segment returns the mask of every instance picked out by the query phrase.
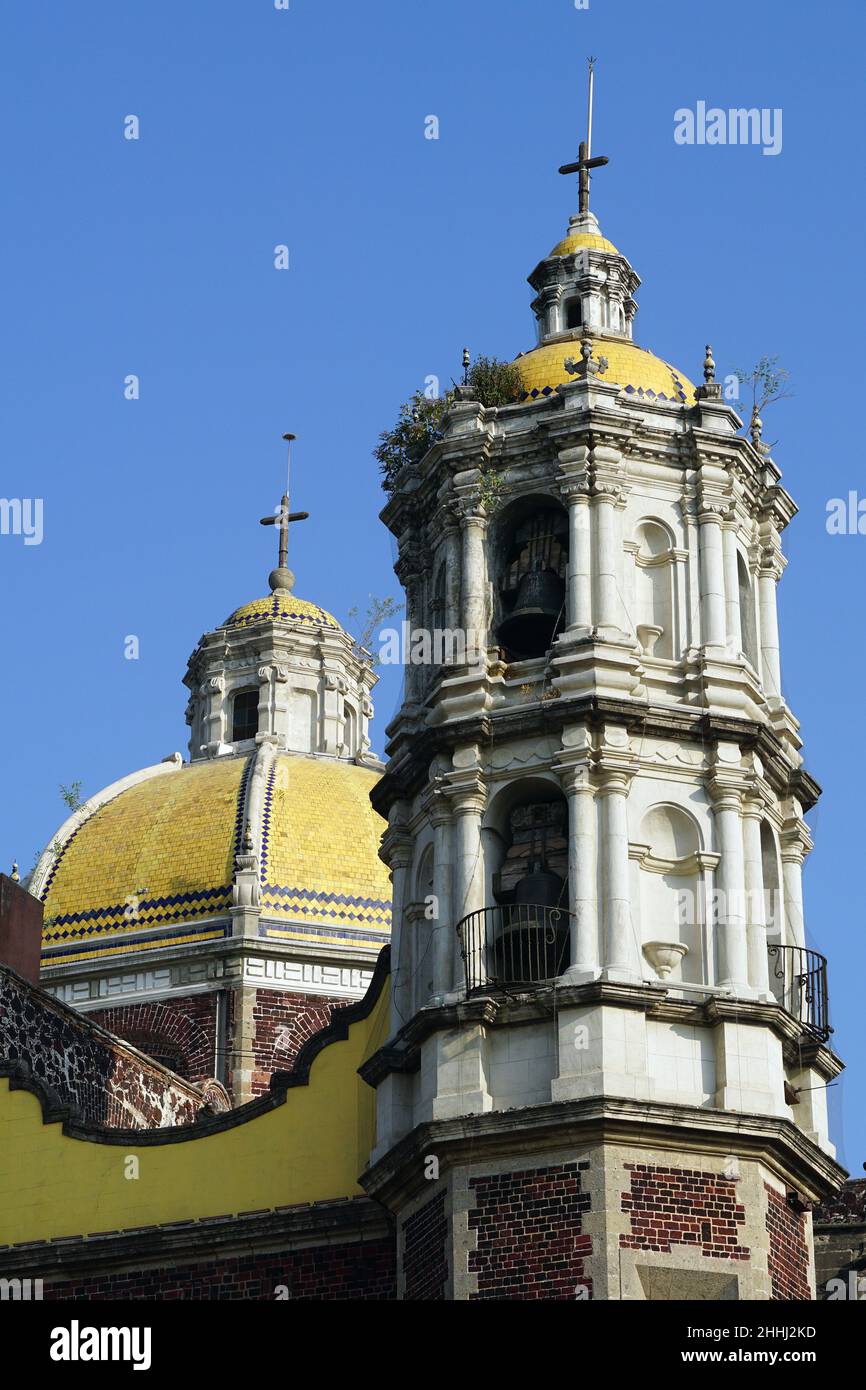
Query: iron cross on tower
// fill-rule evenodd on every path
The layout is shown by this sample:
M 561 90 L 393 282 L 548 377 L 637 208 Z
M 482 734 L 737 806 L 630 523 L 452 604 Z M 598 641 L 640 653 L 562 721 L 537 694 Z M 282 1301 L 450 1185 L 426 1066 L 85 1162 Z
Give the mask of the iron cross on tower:
M 565 175 L 577 172 L 579 176 L 579 213 L 586 213 L 589 209 L 589 200 L 590 170 L 607 164 L 609 158 L 602 156 L 591 158 L 594 70 L 595 58 L 588 58 L 588 102 L 587 135 L 586 141 L 579 144 L 579 161 L 559 167 L 559 173 Z
M 279 525 L 279 554 L 278 567 L 282 570 L 287 569 L 288 535 L 288 526 L 292 522 L 308 519 L 309 513 L 305 511 L 295 512 L 289 512 L 289 492 L 291 480 L 291 449 L 292 443 L 297 436 L 287 432 L 283 437 L 288 446 L 287 487 L 281 499 L 280 508 L 278 512 L 260 519 L 260 525 Z

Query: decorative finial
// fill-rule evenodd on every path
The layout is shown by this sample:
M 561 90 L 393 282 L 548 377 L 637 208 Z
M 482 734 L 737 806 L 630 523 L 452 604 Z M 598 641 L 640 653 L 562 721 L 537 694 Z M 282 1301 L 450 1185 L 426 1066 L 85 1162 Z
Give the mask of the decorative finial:
M 763 423 L 759 413 L 757 404 L 753 404 L 750 427 L 751 442 L 758 453 L 767 456 L 770 452 L 770 447 L 762 442 L 762 435 Z
M 586 141 L 580 143 L 578 161 L 559 167 L 559 173 L 565 175 L 577 172 L 579 176 L 579 212 L 586 215 L 589 211 L 590 169 L 604 166 L 609 162 L 607 157 L 602 156 L 591 158 L 594 76 L 595 57 L 589 57 L 588 62 L 588 89 L 587 134 Z
M 471 362 L 470 349 L 464 346 L 462 359 L 463 373 L 463 384 L 464 386 L 468 385 L 469 373 Z
M 20 882 L 19 870 L 19 866 L 17 862 L 13 861 L 12 865 L 11 878 L 12 882 Z
M 243 849 L 245 853 L 251 853 L 253 849 L 253 839 L 250 821 L 247 819 L 243 839 Z
M 715 369 L 716 365 L 713 356 L 711 345 L 707 344 L 705 350 L 705 357 L 703 365 L 703 373 L 704 379 L 703 384 L 697 387 L 695 394 L 697 400 L 717 400 L 721 399 L 722 389 L 721 384 L 715 381 Z
M 587 336 L 581 340 L 581 361 L 577 361 L 572 357 L 565 359 L 564 364 L 566 371 L 571 375 L 584 379 L 605 373 L 609 364 L 607 359 L 602 356 L 596 359 L 593 355 L 593 340 Z
M 270 572 L 269 585 L 272 592 L 290 592 L 294 583 L 294 575 L 287 565 L 288 537 L 288 527 L 291 522 L 304 520 L 309 517 L 309 513 L 304 511 L 293 513 L 289 511 L 289 495 L 291 479 L 291 461 L 292 443 L 296 438 L 295 434 L 287 433 L 282 436 L 288 446 L 287 477 L 286 490 L 282 496 L 279 510 L 274 514 L 260 519 L 260 524 L 279 526 L 278 568 Z

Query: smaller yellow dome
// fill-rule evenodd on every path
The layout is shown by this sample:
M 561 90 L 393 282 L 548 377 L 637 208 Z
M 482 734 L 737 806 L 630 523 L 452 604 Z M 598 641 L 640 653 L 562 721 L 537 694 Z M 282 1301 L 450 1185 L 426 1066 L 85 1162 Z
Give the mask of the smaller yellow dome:
M 576 233 L 565 238 L 558 243 L 549 254 L 549 258 L 558 256 L 562 257 L 573 254 L 582 249 L 593 249 L 614 254 L 621 254 L 615 246 L 606 238 L 598 234 L 586 233 Z
M 226 620 L 223 627 L 244 627 L 259 621 L 278 620 L 300 624 L 306 627 L 326 627 L 336 631 L 342 631 L 341 626 L 334 617 L 317 604 L 295 597 L 292 593 L 278 591 L 266 597 L 248 603 L 235 610 Z
M 693 384 L 675 368 L 652 353 L 631 343 L 598 337 L 593 340 L 594 358 L 606 357 L 609 365 L 600 380 L 617 384 L 625 393 L 650 399 L 692 405 L 695 399 Z M 553 394 L 557 387 L 575 379 L 565 368 L 566 358 L 580 358 L 580 337 L 541 346 L 521 355 L 516 361 L 527 397 L 535 399 Z

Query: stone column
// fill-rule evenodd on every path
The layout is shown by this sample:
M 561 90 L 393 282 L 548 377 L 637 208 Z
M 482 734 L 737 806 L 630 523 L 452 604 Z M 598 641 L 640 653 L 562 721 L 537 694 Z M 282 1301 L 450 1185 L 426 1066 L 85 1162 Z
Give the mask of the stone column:
M 726 630 L 727 644 L 731 658 L 736 659 L 741 654 L 743 643 L 739 596 L 739 582 L 736 537 L 736 524 L 730 520 L 724 527 L 723 535 L 726 612 Z
M 569 521 L 569 548 L 567 629 L 576 635 L 588 633 L 592 625 L 592 547 L 589 488 L 586 471 L 591 451 L 584 446 L 563 451 L 559 458 L 565 471 L 559 476 L 561 496 L 568 509 Z
M 601 800 L 601 874 L 604 930 L 603 961 L 604 973 L 611 978 L 634 980 L 640 978 L 639 950 L 631 908 L 629 846 L 627 803 L 632 773 L 617 768 L 604 770 L 597 795 Z
M 725 784 L 713 783 L 710 788 L 721 856 L 718 872 L 719 903 L 718 924 L 720 947 L 720 987 L 739 995 L 749 994 L 748 950 L 745 913 L 745 872 L 743 838 L 741 819 L 741 793 L 736 787 Z
M 769 973 L 762 859 L 761 830 L 763 808 L 760 802 L 747 798 L 743 805 L 744 872 L 747 919 L 748 970 L 749 984 L 763 998 L 769 994 Z
M 595 797 L 588 766 L 583 764 L 557 770 L 568 799 L 569 817 L 569 874 L 571 923 L 570 964 L 566 975 L 575 980 L 598 974 L 598 927 L 596 817 Z
M 802 878 L 803 860 L 812 846 L 811 834 L 805 822 L 798 812 L 789 817 L 784 823 L 780 840 L 783 880 L 784 910 L 784 944 L 806 948 Z
M 434 877 L 433 892 L 436 899 L 436 915 L 432 923 L 432 970 L 434 998 L 442 998 L 456 986 L 453 975 L 456 946 L 456 925 L 452 903 L 453 852 L 452 845 L 452 823 L 450 807 L 445 796 L 440 791 L 430 808 L 430 817 L 434 830 Z
M 205 680 L 200 688 L 200 692 L 207 700 L 207 713 L 204 721 L 205 737 L 208 749 L 215 752 L 224 740 L 224 697 L 225 683 L 222 676 L 213 676 Z
M 455 521 L 447 527 L 444 536 L 445 564 L 445 603 L 444 624 L 446 628 L 453 631 L 461 626 L 461 538 L 459 524 Z
M 596 486 L 593 493 L 592 506 L 594 552 L 593 597 L 593 617 L 595 626 L 604 629 L 618 629 L 619 601 L 617 587 L 616 522 L 615 510 L 618 496 L 618 489 Z
M 783 569 L 782 557 L 777 548 L 768 545 L 761 552 L 758 574 L 758 587 L 762 673 L 765 695 L 769 698 L 782 699 L 780 658 L 780 649 L 777 610 L 777 585 Z
M 700 582 L 701 588 L 701 645 L 724 648 L 726 639 L 726 609 L 722 527 L 722 517 L 726 508 L 721 504 L 705 504 L 699 514 Z
M 452 906 L 455 926 L 465 917 L 487 906 L 484 901 L 484 868 L 482 856 L 481 822 L 485 804 L 485 794 L 480 774 L 475 773 L 465 784 L 454 787 L 453 796 L 454 838 L 453 844 L 454 862 L 452 889 Z M 470 968 L 478 976 L 484 967 L 482 938 L 476 930 Z M 460 942 L 455 931 L 455 949 L 459 963 L 455 968 L 454 978 L 459 989 L 463 988 Z
M 423 625 L 419 622 L 421 604 L 422 588 L 421 577 L 414 556 L 401 556 L 395 567 L 395 571 L 406 593 L 406 619 L 403 624 L 404 642 L 404 701 L 406 705 L 412 705 L 418 702 L 422 690 L 423 672 L 420 666 L 412 661 L 412 635 L 415 627 Z
M 412 855 L 412 840 L 405 827 L 405 803 L 396 803 L 391 812 L 391 822 L 383 837 L 380 850 L 381 856 L 391 870 L 392 892 L 391 965 L 392 992 L 391 1003 L 391 1030 L 393 1035 L 408 1021 L 411 989 L 411 964 L 408 957 L 411 943 L 404 935 L 404 909 L 406 897 L 406 879 Z
M 461 514 L 462 560 L 462 614 L 461 625 L 465 634 L 467 653 L 485 651 L 487 643 L 486 622 L 486 594 L 487 572 L 485 546 L 485 538 L 487 527 L 487 517 L 481 504 L 471 499 L 464 499 Z

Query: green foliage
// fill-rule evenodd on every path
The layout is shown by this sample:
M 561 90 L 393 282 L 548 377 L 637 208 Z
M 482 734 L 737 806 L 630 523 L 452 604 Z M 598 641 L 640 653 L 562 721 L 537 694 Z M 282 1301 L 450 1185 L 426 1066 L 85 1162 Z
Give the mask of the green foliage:
M 374 452 L 380 465 L 383 489 L 390 494 L 394 489 L 399 475 L 403 468 L 419 462 L 433 445 L 443 437 L 442 419 L 456 397 L 453 385 L 439 397 L 431 397 L 419 390 L 401 407 L 397 422 L 393 429 L 381 432 L 379 444 Z M 466 384 L 471 398 L 486 408 L 499 407 L 514 403 L 519 399 L 521 388 L 520 372 L 516 365 L 479 355 L 468 369 Z
M 83 804 L 83 800 L 81 796 L 82 784 L 81 780 L 76 780 L 68 786 L 61 784 L 59 789 L 61 797 L 71 812 L 73 812 L 79 809 Z
M 362 629 L 353 639 L 357 655 L 370 651 L 370 645 L 377 631 L 385 621 L 402 611 L 403 605 L 391 596 L 380 599 L 370 594 Z M 359 620 L 359 609 L 354 607 L 348 611 L 348 621 L 354 626 Z M 373 653 L 371 663 L 375 668 L 379 663 L 379 657 Z
M 781 399 L 789 398 L 792 394 L 788 387 L 791 373 L 779 366 L 779 356 L 764 356 L 749 370 L 734 368 L 733 374 L 737 379 L 750 402 L 752 409 L 756 409 L 759 414 L 770 404 Z
M 495 357 L 489 358 L 480 354 L 472 363 L 468 372 L 467 385 L 472 394 L 472 398 L 479 401 L 485 408 L 505 406 L 514 403 L 519 399 L 522 389 L 522 383 L 519 369 L 515 363 L 498 361 Z
M 375 452 L 382 474 L 382 486 L 387 493 L 393 492 L 398 475 L 403 468 L 420 461 L 437 440 L 442 438 L 441 421 L 451 402 L 453 393 L 449 391 L 442 396 L 432 398 L 418 390 L 401 408 L 397 423 L 393 428 L 380 434 L 380 442 Z
M 504 481 L 502 474 L 490 467 L 482 473 L 478 491 L 481 503 L 488 515 L 492 516 L 500 505 Z

